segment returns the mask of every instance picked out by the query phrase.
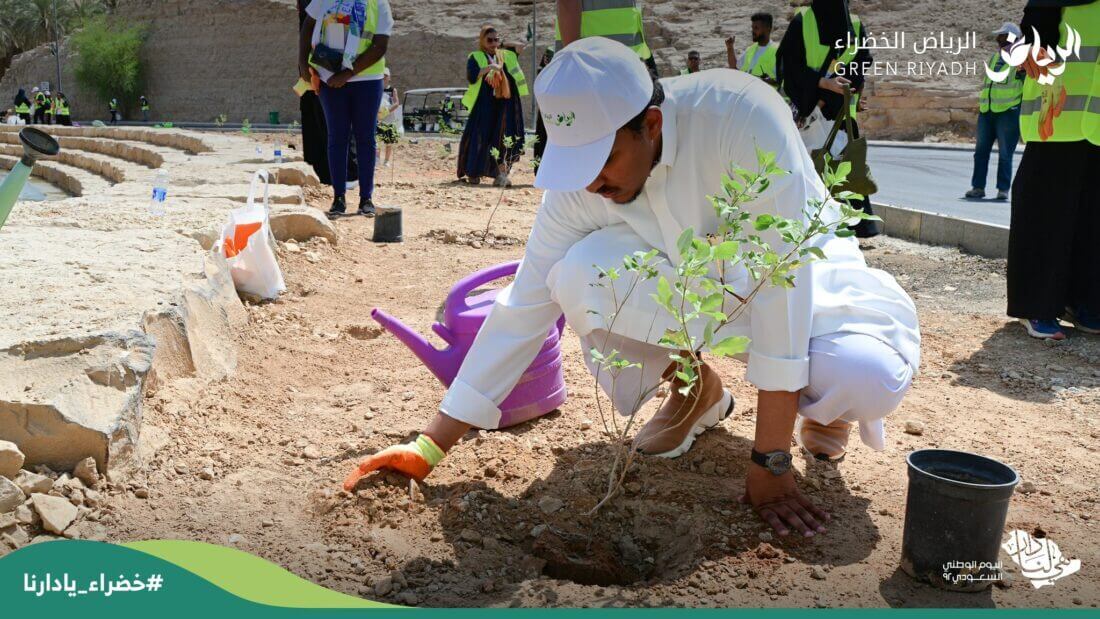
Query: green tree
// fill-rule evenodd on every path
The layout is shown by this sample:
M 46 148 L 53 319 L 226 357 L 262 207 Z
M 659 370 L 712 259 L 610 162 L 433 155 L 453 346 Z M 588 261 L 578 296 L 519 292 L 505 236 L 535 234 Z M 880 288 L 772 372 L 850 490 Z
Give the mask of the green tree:
M 143 66 L 141 50 L 145 37 L 144 27 L 114 18 L 109 21 L 101 16 L 88 22 L 84 28 L 72 35 L 72 45 L 77 54 L 75 61 L 75 77 L 82 87 L 96 94 L 101 101 L 106 102 L 116 96 L 123 108 L 139 95 L 143 82 Z

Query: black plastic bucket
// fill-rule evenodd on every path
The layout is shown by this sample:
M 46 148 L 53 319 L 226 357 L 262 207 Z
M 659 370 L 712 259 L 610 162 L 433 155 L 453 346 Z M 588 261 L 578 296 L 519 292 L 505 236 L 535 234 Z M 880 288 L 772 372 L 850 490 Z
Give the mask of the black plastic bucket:
M 377 206 L 372 241 L 376 243 L 386 243 L 403 242 L 402 208 L 395 206 Z
M 912 452 L 907 458 L 909 483 L 903 536 L 901 568 L 915 579 L 952 591 L 981 591 L 1003 576 L 998 559 L 1010 500 L 1020 476 L 1010 467 L 990 458 L 959 451 L 929 449 Z

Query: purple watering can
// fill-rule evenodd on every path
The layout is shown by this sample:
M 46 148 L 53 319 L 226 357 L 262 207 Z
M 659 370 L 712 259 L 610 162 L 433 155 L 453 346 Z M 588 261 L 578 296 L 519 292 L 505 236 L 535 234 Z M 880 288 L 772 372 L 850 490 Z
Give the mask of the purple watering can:
M 492 281 L 515 274 L 521 262 L 517 261 L 490 267 L 467 276 L 455 285 L 446 299 L 443 311 L 443 323 L 435 322 L 431 329 L 449 345 L 445 350 L 438 350 L 423 337 L 395 318 L 376 308 L 372 312 L 372 317 L 408 347 L 444 385 L 449 386 L 455 378 L 477 334 L 488 315 L 500 290 L 493 289 L 471 297 L 467 296 L 479 287 Z M 563 374 L 560 340 L 565 321 L 562 315 L 554 328 L 550 329 L 540 351 L 512 391 L 500 406 L 502 414 L 499 427 L 512 426 L 545 414 L 558 408 L 567 399 Z

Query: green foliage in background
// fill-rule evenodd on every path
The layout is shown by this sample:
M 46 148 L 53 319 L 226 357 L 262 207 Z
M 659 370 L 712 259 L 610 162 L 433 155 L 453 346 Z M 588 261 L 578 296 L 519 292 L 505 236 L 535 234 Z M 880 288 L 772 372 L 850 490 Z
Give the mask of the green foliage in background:
M 88 22 L 84 28 L 72 36 L 72 44 L 77 54 L 75 61 L 75 76 L 81 87 L 95 93 L 101 101 L 106 102 L 116 96 L 122 106 L 126 107 L 128 102 L 136 99 L 142 88 L 144 73 L 141 50 L 145 37 L 144 27 L 114 18 L 98 17 Z

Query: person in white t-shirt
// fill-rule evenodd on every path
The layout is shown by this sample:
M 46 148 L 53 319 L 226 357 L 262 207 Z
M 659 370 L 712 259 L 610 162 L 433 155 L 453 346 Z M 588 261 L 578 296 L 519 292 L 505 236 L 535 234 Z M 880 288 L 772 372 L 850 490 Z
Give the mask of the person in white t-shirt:
M 496 428 L 501 418 L 500 406 L 542 347 L 548 331 L 562 314 L 581 339 L 581 350 L 618 351 L 623 359 L 640 364 L 610 376 L 585 357 L 591 370 L 619 413 L 630 415 L 654 393 L 672 367 L 660 337 L 680 324 L 653 300 L 659 291 L 656 281 L 602 280 L 598 269 L 622 268 L 624 256 L 654 251 L 665 261 L 655 268 L 674 282 L 679 238 L 689 227 L 699 237 L 719 232 L 720 220 L 709 197 L 723 194 L 723 179 L 733 168 L 757 169 L 757 149 L 774 154 L 776 165 L 788 173 L 772 179 L 766 190 L 741 207 L 753 219 L 764 214 L 807 222 L 808 204 L 829 198 L 784 102 L 774 88 L 743 72 L 720 68 L 654 81 L 630 49 L 609 39 L 592 36 L 567 45 L 538 76 L 534 89 L 540 111 L 547 122 L 548 142 L 534 185 L 546 190 L 514 282 L 501 292 L 431 423 L 415 443 L 390 447 L 363 460 L 344 483 L 350 491 L 364 474 L 390 468 L 422 480 L 471 427 Z M 890 275 L 867 266 L 855 239 L 831 233 L 813 237 L 810 243 L 826 257 L 797 269 L 794 287 L 766 286 L 758 291 L 748 309 L 720 330 L 720 337 L 749 336 L 746 379 L 758 389 L 753 450 L 744 456 L 746 476 L 742 498 L 782 536 L 794 531 L 808 537 L 823 532 L 829 516 L 799 492 L 791 468 L 791 435 L 812 457 L 837 462 L 844 456 L 853 429 L 872 450 L 886 448 L 884 418 L 899 405 L 919 367 L 920 337 L 915 305 Z M 683 394 L 674 378 L 664 405 L 636 435 L 634 447 L 648 456 L 677 457 L 689 450 L 696 436 L 727 418 L 735 405 L 716 370 L 704 363 L 694 386 Z M 749 295 L 753 279 L 740 264 L 724 276 L 738 296 Z M 776 230 L 759 233 L 780 255 L 792 247 Z M 839 220 L 839 205 L 825 201 L 826 221 Z
M 399 142 L 400 136 L 404 134 L 403 123 L 402 105 L 399 92 L 391 85 L 391 70 L 387 67 L 385 71 L 385 86 L 381 106 L 379 112 L 378 139 L 384 146 L 383 167 L 390 167 L 394 145 Z
M 346 214 L 347 162 L 350 135 L 354 132 L 357 147 L 360 196 L 358 214 L 373 218 L 375 210 L 372 200 L 375 159 L 375 138 L 383 87 L 384 59 L 393 25 L 393 18 L 388 0 L 312 0 L 306 9 L 307 16 L 302 25 L 299 42 L 299 74 L 304 79 L 310 79 L 309 67 L 314 67 L 321 80 L 320 99 L 324 110 L 328 136 L 328 160 L 335 198 L 327 216 L 336 218 Z

